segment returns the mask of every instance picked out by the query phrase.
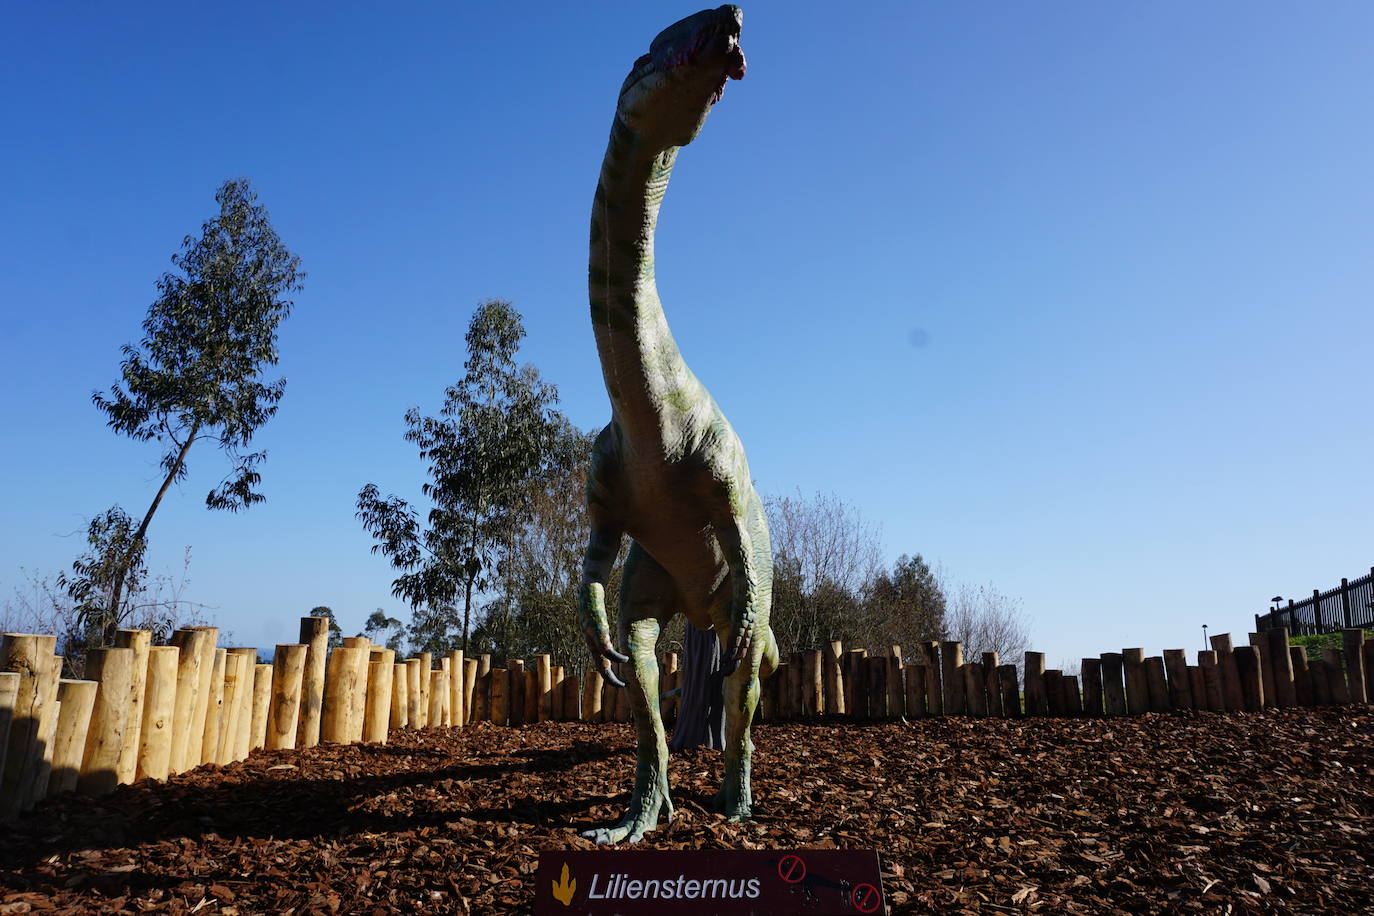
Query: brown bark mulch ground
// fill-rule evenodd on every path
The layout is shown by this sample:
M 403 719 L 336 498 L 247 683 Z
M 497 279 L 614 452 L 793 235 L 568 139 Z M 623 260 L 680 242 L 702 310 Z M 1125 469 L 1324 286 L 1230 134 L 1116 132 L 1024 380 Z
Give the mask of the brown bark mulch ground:
M 644 848 L 877 848 L 891 911 L 957 913 L 1248 912 L 1351 913 L 1374 911 L 1374 709 L 1346 707 L 1240 715 L 1182 714 L 1111 720 L 927 720 L 879 725 L 766 725 L 755 728 L 755 821 L 729 825 L 708 809 L 722 768 L 718 753 L 698 750 L 674 756 L 671 775 L 678 817 L 645 840 Z M 326 746 L 299 752 L 262 752 L 229 767 L 206 766 L 162 784 L 140 783 L 101 799 L 55 798 L 15 825 L 0 825 L 0 914 L 23 913 L 517 913 L 531 908 L 531 877 L 539 850 L 589 847 L 576 831 L 614 821 L 626 800 L 634 766 L 630 725 L 547 724 L 534 727 L 394 732 L 390 745 Z

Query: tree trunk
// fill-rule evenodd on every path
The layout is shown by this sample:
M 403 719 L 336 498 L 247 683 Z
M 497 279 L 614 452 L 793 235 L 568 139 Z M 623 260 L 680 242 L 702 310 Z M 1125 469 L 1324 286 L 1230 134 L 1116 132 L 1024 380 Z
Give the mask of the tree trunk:
M 165 494 L 179 474 L 189 450 L 196 437 L 199 427 L 197 422 L 191 429 L 175 460 L 173 465 L 148 509 L 116 573 L 106 617 L 102 627 L 102 644 L 113 645 L 120 622 L 119 608 L 127 571 L 132 562 L 138 547 L 145 537 L 152 518 Z

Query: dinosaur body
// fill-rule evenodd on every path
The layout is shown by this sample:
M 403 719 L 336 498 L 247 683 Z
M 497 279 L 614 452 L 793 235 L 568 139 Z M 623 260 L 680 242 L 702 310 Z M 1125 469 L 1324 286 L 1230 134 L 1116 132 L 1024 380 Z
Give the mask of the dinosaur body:
M 743 447 L 718 405 L 682 359 L 663 314 L 654 278 L 653 243 L 659 207 L 680 147 L 694 139 L 729 78 L 742 79 L 745 59 L 737 44 L 742 14 L 729 5 L 690 16 L 661 33 L 634 66 L 621 91 L 593 207 L 589 268 L 591 316 L 613 418 L 596 440 L 587 491 L 592 532 L 584 559 L 579 608 L 581 625 L 604 678 L 623 687 L 608 663 L 630 661 L 629 681 L 638 741 L 635 785 L 628 812 L 618 824 L 585 834 L 604 844 L 637 839 L 672 812 L 667 783 L 667 746 L 658 707 L 657 639 L 662 626 L 678 612 L 701 630 L 713 629 L 721 644 L 725 686 L 725 774 L 717 805 L 730 819 L 743 819 L 751 813 L 749 724 L 758 700 L 759 678 L 777 665 L 776 647 L 768 625 L 772 578 L 771 546 L 762 503 L 753 487 Z M 619 643 L 628 649 L 628 660 L 610 644 L 603 589 L 622 537 L 632 538 L 622 577 Z

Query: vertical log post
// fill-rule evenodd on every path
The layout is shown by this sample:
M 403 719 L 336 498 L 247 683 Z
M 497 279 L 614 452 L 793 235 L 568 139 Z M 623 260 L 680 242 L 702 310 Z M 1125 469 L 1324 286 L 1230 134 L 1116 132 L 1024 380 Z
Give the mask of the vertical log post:
M 139 746 L 136 763 L 136 776 L 159 781 L 166 780 L 171 772 L 176 700 L 177 677 L 181 651 L 176 646 L 150 646 L 148 651 Z
M 245 673 L 251 663 L 250 659 L 241 654 L 227 652 L 225 658 L 223 713 L 214 763 L 225 766 L 237 759 L 235 752 L 239 737 L 238 730 L 245 699 L 243 688 L 246 677 Z
M 864 662 L 867 672 L 865 681 L 868 717 L 873 720 L 882 720 L 888 717 L 887 701 L 888 697 L 887 680 L 888 658 L 881 654 L 864 658 Z
M 602 696 L 602 679 L 598 671 L 594 669 L 590 669 L 583 673 L 582 687 L 581 712 L 580 721 L 591 723 L 601 722 Z
M 39 771 L 31 788 L 26 807 L 31 808 L 48 795 L 53 765 L 56 733 L 61 713 L 61 701 L 55 697 L 60 687 L 61 658 L 54 657 L 56 663 L 53 667 L 58 679 L 54 688 L 54 700 L 51 704 L 44 719 L 40 721 L 40 738 L 44 751 Z
M 452 682 L 453 684 L 451 657 L 441 658 L 438 672 L 440 676 L 437 689 L 441 696 L 439 707 L 440 720 L 438 724 L 444 727 L 452 727 L 453 723 L 452 719 L 453 713 L 451 702 L 453 695 Z M 434 693 L 436 688 L 431 688 Z
M 474 705 L 479 663 L 476 659 L 465 658 L 463 665 L 463 707 L 464 715 L 463 722 L 465 726 L 474 719 L 475 709 Z
M 848 715 L 858 717 L 857 707 L 861 691 L 858 685 L 862 676 L 860 659 L 867 655 L 866 650 L 862 649 L 851 649 L 844 652 L 843 661 L 844 666 L 841 677 L 841 685 L 844 707 Z
M 9 741 L 19 690 L 20 674 L 15 671 L 0 670 L 0 787 L 2 787 L 9 747 Z M 0 793 L 0 819 L 4 818 L 6 811 L 6 796 Z M 0 647 L 0 657 L 3 657 L 3 647 Z
M 925 673 L 923 664 L 910 663 L 905 666 L 905 687 L 906 691 L 905 704 L 908 717 L 924 716 L 928 714 L 927 710 L 925 690 Z
M 408 705 L 409 687 L 408 666 L 404 660 L 393 663 L 392 697 L 391 701 L 390 728 L 407 728 L 409 723 L 408 716 Z
M 370 675 L 371 652 L 373 647 L 369 637 L 356 636 L 343 638 L 343 646 L 359 650 L 354 656 L 355 670 L 353 680 L 353 689 L 348 693 L 349 708 L 346 715 L 347 731 L 342 737 L 341 743 L 356 743 L 362 741 L 365 729 L 367 691 Z
M 1276 627 L 1266 631 L 1263 635 L 1267 663 L 1267 668 L 1272 671 L 1272 678 L 1274 685 L 1274 705 L 1280 708 L 1287 708 L 1297 705 L 1296 690 L 1290 652 L 1289 635 L 1287 627 Z
M 490 720 L 493 725 L 503 726 L 507 724 L 509 719 L 508 698 L 510 682 L 508 669 L 494 668 L 490 670 Z
M 1276 705 L 1276 686 L 1273 667 L 1268 656 L 1267 639 L 1259 633 L 1248 633 L 1248 643 L 1256 649 L 1256 659 L 1260 668 L 1263 694 L 1263 707 L 1272 707 Z
M 229 649 L 229 654 L 242 657 L 243 669 L 241 673 L 239 715 L 235 728 L 235 742 L 232 752 L 231 761 L 245 760 L 253 748 L 253 716 L 254 704 L 257 692 L 258 649 L 250 647 L 237 647 Z
M 223 722 L 224 690 L 224 682 L 227 653 L 226 649 L 214 648 L 208 698 L 202 736 L 200 764 L 217 762 L 219 738 Z
M 49 691 L 48 681 L 55 644 L 55 636 L 28 634 L 4 634 L 0 642 L 0 669 L 17 675 L 3 778 L 0 782 L 0 820 L 24 810 L 30 787 L 36 779 L 46 750 L 42 743 L 42 725 L 51 706 L 57 702 L 55 681 Z
M 394 650 L 384 649 L 379 652 L 376 660 L 369 660 L 369 678 L 364 727 L 364 741 L 386 744 L 391 720 L 393 688 L 396 669 Z
M 321 734 L 321 741 L 338 744 L 350 744 L 353 697 L 359 687 L 357 683 L 359 658 L 368 656 L 368 650 L 350 646 L 338 646 L 330 653 L 326 665 L 324 701 Z
M 420 721 L 416 727 L 423 728 L 438 724 L 429 721 L 430 693 L 432 679 L 430 673 L 433 669 L 433 652 L 420 652 L 419 657 L 419 702 L 417 708 Z
M 321 737 L 326 665 L 329 640 L 328 617 L 301 617 L 299 642 L 307 647 L 300 690 L 299 727 L 294 746 L 302 748 L 315 747 L 319 742 Z
M 1164 660 L 1162 656 L 1152 656 L 1145 659 L 1144 665 L 1149 706 L 1150 712 L 1165 713 L 1171 711 L 1171 707 Z
M 1004 715 L 1014 718 L 1019 718 L 1023 716 L 1022 702 L 1017 670 L 1015 664 L 1005 664 L 999 666 L 997 670 L 999 684 L 1002 695 L 1002 703 Z
M 524 662 L 520 659 L 508 659 L 507 668 L 507 684 L 506 695 L 508 707 L 507 718 L 508 724 L 514 727 L 523 724 L 524 711 L 525 707 L 524 698 L 525 679 L 524 674 Z
M 534 721 L 541 722 L 549 721 L 552 717 L 552 663 L 550 654 L 536 654 L 535 659 L 536 703 Z
M 1047 709 L 1048 715 L 1052 717 L 1061 717 L 1065 714 L 1061 682 L 1062 676 L 1062 669 L 1048 669 L 1043 672 L 1040 679 Z M 1030 693 L 1028 689 L 1027 694 L 1029 699 Z
M 53 762 L 48 788 L 48 796 L 74 791 L 78 782 L 86 742 L 99 684 L 93 680 L 63 680 L 59 682 L 58 694 L 59 710 L 57 729 L 54 737 Z
M 1322 648 L 1322 659 L 1329 683 L 1328 690 L 1333 704 L 1340 705 L 1348 705 L 1351 701 L 1350 695 L 1345 676 L 1342 650 L 1335 648 Z
M 999 652 L 994 651 L 981 653 L 982 675 L 983 673 L 982 688 L 985 696 L 988 716 L 1000 718 L 1004 716 L 1002 694 L 999 686 L 997 670 L 1000 664 Z
M 923 644 L 918 644 L 918 650 L 924 655 L 926 662 L 925 674 L 926 678 L 926 700 L 928 713 L 932 715 L 943 715 L 945 710 L 944 704 L 942 678 L 942 660 L 939 642 L 928 641 Z
M 1348 693 L 1352 702 L 1362 704 L 1368 703 L 1369 699 L 1367 692 L 1363 655 L 1365 641 L 1364 630 L 1359 628 L 1347 628 L 1342 630 L 1343 644 L 1343 654 L 1346 666 L 1346 677 Z
M 946 641 L 941 643 L 941 675 L 943 694 L 943 704 L 945 713 L 951 715 L 964 715 L 968 709 L 962 676 L 958 672 L 963 663 L 963 645 L 956 641 Z
M 1263 708 L 1263 685 L 1258 652 L 1252 645 L 1234 647 L 1231 654 L 1236 666 L 1241 694 L 1241 708 L 1253 712 Z
M 1290 658 L 1290 664 L 1293 675 L 1296 699 L 1296 704 L 1305 707 L 1314 706 L 1313 688 L 1305 649 L 1301 646 L 1290 646 L 1289 650 Z
M 1192 686 L 1189 676 L 1185 649 L 1169 649 L 1164 651 L 1162 660 L 1167 674 L 1167 695 L 1169 704 L 1172 709 L 1194 709 L 1194 700 Z
M 477 676 L 475 680 L 472 706 L 473 710 L 473 722 L 488 722 L 492 721 L 491 710 L 491 677 L 489 665 L 484 671 L 479 661 Z
M 526 724 L 538 724 L 541 700 L 539 680 L 536 665 L 526 666 L 525 673 L 524 710 L 523 719 Z
M 562 688 L 563 694 L 563 711 L 566 721 L 581 721 L 580 703 L 581 689 L 581 680 L 575 672 L 569 672 L 564 679 Z
M 900 718 L 904 715 L 905 705 L 904 669 L 902 663 L 902 647 L 896 644 L 889 646 L 886 656 L 888 660 L 887 667 L 887 705 L 889 717 Z
M 1044 682 L 1045 666 L 1044 653 L 1027 651 L 1024 657 L 1024 702 L 1026 716 L 1049 714 L 1048 693 Z
M 99 682 L 86 739 L 77 787 L 82 794 L 103 795 L 113 791 L 118 784 L 118 764 L 128 722 L 128 710 L 134 651 L 126 648 L 88 649 L 85 662 L 85 670 L 90 679 Z
M 968 715 L 976 717 L 986 717 L 988 713 L 988 703 L 986 693 L 986 674 L 982 662 L 969 662 L 963 666 L 965 691 Z
M 1147 676 L 1145 672 L 1144 653 L 1143 648 L 1124 648 L 1122 652 L 1128 715 L 1138 715 L 1147 712 L 1150 708 Z
M 209 636 L 204 631 L 181 629 L 174 632 L 171 638 L 172 645 L 178 649 L 177 680 L 174 701 L 171 754 L 169 773 L 176 774 L 191 768 L 190 741 L 200 684 L 200 666 L 203 655 L 202 648 Z
M 810 650 L 803 655 L 803 711 L 806 716 L 819 717 L 825 713 L 822 656 L 821 650 Z
M 1234 649 L 1230 634 L 1218 634 L 1210 637 L 1210 641 L 1216 656 L 1221 678 L 1222 690 L 1226 711 L 1238 711 L 1245 708 L 1239 677 L 1239 672 L 1234 657 Z
M 1223 691 L 1221 670 L 1217 660 L 1217 654 L 1213 649 L 1198 652 L 1198 660 L 1203 682 L 1202 702 L 1198 708 L 1216 712 L 1221 712 L 1225 710 L 1225 701 Z
M 844 652 L 842 640 L 827 641 L 823 646 L 824 658 L 823 690 L 824 694 L 823 703 L 826 715 L 842 715 L 846 713 L 841 662 Z
M 1081 659 L 1080 670 L 1082 681 L 1082 700 L 1085 714 L 1090 717 L 1099 717 L 1104 715 L 1103 680 L 1102 675 L 1101 660 L 1097 658 L 1086 657 Z
M 265 748 L 269 750 L 282 749 L 292 749 L 296 746 L 305 672 L 309 663 L 310 646 L 303 644 L 280 644 L 275 647 L 272 669 L 271 697 L 265 741 Z M 318 734 L 314 737 L 318 744 Z
M 190 769 L 206 762 L 204 740 L 212 702 L 217 707 L 222 697 L 222 663 L 216 678 L 216 671 L 218 628 L 201 626 L 186 628 L 205 633 L 205 640 L 199 645 L 200 657 L 195 704 L 188 737 L 186 765 Z M 215 683 L 220 680 L 218 688 Z
M 273 665 L 267 663 L 255 664 L 255 671 L 251 720 L 251 732 L 250 751 L 265 748 L 273 693 Z
M 422 663 L 421 659 L 413 657 L 405 660 L 407 685 L 406 692 L 407 711 L 406 716 L 406 727 L 410 729 L 418 729 L 422 727 L 421 709 L 423 698 L 421 689 L 422 671 Z
M 444 718 L 444 707 L 448 694 L 446 680 L 442 668 L 429 671 L 430 684 L 428 721 L 431 727 L 442 727 Z
M 466 723 L 468 715 L 467 700 L 465 684 L 466 661 L 463 649 L 455 649 L 450 651 L 449 658 L 449 668 L 451 681 L 450 692 L 450 710 L 451 726 L 456 727 L 461 727 Z
M 1200 665 L 1187 666 L 1191 694 L 1193 702 L 1193 708 L 1200 710 L 1206 709 L 1205 690 L 1205 684 Z
M 1128 707 L 1124 685 L 1124 657 L 1121 653 L 1109 652 L 1100 654 L 1100 665 L 1103 682 L 1103 696 L 1106 716 L 1123 716 L 1128 714 Z
M 114 644 L 117 648 L 127 648 L 133 650 L 129 705 L 129 719 L 125 731 L 125 741 L 118 766 L 119 784 L 131 784 L 136 778 L 149 652 L 151 646 L 152 634 L 150 630 L 122 629 L 117 631 Z

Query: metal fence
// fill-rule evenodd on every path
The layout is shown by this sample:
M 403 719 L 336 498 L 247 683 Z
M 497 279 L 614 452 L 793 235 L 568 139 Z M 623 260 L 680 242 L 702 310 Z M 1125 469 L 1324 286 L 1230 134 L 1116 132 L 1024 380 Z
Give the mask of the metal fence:
M 1374 566 L 1370 573 L 1354 580 L 1342 579 L 1339 586 L 1325 591 L 1314 589 L 1311 597 L 1298 601 L 1289 598 L 1286 606 L 1269 609 L 1268 613 L 1255 615 L 1256 631 L 1260 632 L 1277 627 L 1287 627 L 1291 636 L 1308 635 L 1333 632 L 1354 627 L 1374 627 Z

